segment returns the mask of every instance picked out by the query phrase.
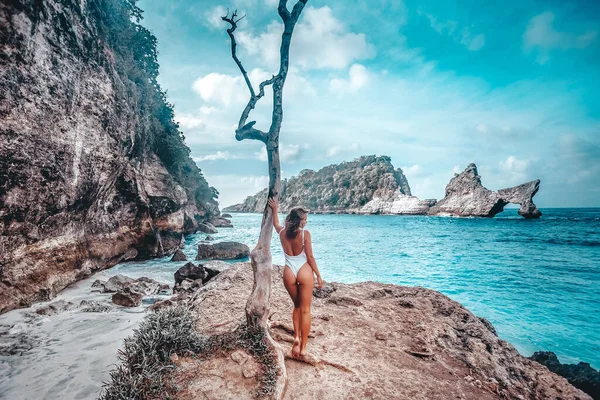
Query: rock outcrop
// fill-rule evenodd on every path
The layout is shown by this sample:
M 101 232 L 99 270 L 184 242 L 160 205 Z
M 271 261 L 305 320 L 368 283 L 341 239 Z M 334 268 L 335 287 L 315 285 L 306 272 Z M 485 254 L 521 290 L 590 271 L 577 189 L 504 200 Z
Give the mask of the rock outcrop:
M 236 242 L 220 242 L 215 244 L 210 244 L 200 243 L 198 246 L 198 252 L 196 260 L 233 260 L 247 258 L 250 254 L 250 250 L 248 246 L 244 244 Z
M 497 192 L 491 191 L 483 186 L 475 164 L 470 163 L 464 171 L 454 176 L 446 187 L 444 198 L 431 207 L 428 215 L 448 215 L 466 217 L 492 217 L 501 212 L 508 203 L 520 204 L 519 214 L 526 218 L 538 218 L 542 215 L 533 202 L 533 197 L 539 189 L 540 180 L 533 181 L 511 188 L 502 189 Z
M 600 399 L 600 372 L 592 368 L 589 363 L 581 362 L 577 364 L 562 364 L 553 352 L 536 352 L 529 358 L 545 366 L 551 371 L 566 378 L 571 384 L 587 393 L 595 399 Z
M 294 206 L 303 206 L 315 213 L 397 214 L 426 214 L 435 200 L 421 200 L 411 194 L 410 186 L 401 169 L 394 168 L 389 157 L 372 155 L 361 157 L 353 161 L 325 167 L 318 171 L 304 170 L 296 177 L 282 181 L 280 204 L 281 211 L 285 213 Z M 247 198 L 244 203 L 225 208 L 226 211 L 243 212 L 263 212 L 266 202 L 267 188 L 255 195 Z
M 396 399 L 586 399 L 591 398 L 545 367 L 520 355 L 512 345 L 497 337 L 490 323 L 474 315 L 458 303 L 439 293 L 425 288 L 365 282 L 351 285 L 332 283 L 315 293 L 312 306 L 312 329 L 309 338 L 307 363 L 286 359 L 288 382 L 285 399 L 335 399 L 358 398 Z M 175 380 L 181 390 L 176 398 L 190 399 L 199 397 L 249 399 L 255 398 L 259 384 L 260 370 L 255 371 L 253 360 L 245 350 L 234 348 L 216 352 L 212 358 L 178 356 Z M 198 316 L 197 331 L 210 335 L 234 331 L 245 319 L 244 309 L 253 285 L 252 269 L 248 263 L 240 263 L 221 273 L 196 293 L 193 308 Z M 274 266 L 270 304 L 271 335 L 284 349 L 288 355 L 293 341 L 291 316 L 293 305 L 282 283 L 282 268 Z
M 200 223 L 220 214 L 215 199 L 217 192 L 208 185 L 193 161 L 173 118 L 173 112 L 157 82 L 156 38 L 136 21 L 139 10 L 130 2 L 123 0 L 101 0 L 88 2 L 51 0 L 43 1 L 17 0 L 0 3 L 0 201 L 0 312 L 51 298 L 70 283 L 129 258 L 141 259 L 170 253 L 180 246 L 183 234 L 195 231 Z

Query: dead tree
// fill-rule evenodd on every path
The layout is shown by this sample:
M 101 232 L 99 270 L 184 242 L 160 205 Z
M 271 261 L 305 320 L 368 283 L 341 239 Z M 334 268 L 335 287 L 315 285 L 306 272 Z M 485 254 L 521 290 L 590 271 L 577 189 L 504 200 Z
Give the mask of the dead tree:
M 240 69 L 250 93 L 250 98 L 241 115 L 235 137 L 239 141 L 246 139 L 259 140 L 265 144 L 268 157 L 269 185 L 268 196 L 279 200 L 280 187 L 279 136 L 283 119 L 283 102 L 282 97 L 289 66 L 289 50 L 293 32 L 296 24 L 308 0 L 297 0 L 290 13 L 287 7 L 287 0 L 279 0 L 278 13 L 284 25 L 280 50 L 280 65 L 278 73 L 271 78 L 260 83 L 258 93 L 256 93 L 246 71 L 236 53 L 237 45 L 234 34 L 238 23 L 244 16 L 238 18 L 236 11 L 221 18 L 230 25 L 227 32 L 231 40 L 231 48 L 232 58 Z M 246 314 L 248 330 L 264 334 L 267 344 L 276 355 L 278 366 L 278 374 L 276 386 L 273 394 L 275 399 L 283 397 L 287 380 L 283 350 L 271 337 L 268 330 L 269 302 L 271 291 L 272 257 L 270 249 L 273 226 L 272 221 L 272 211 L 269 206 L 265 204 L 259 239 L 256 246 L 251 252 L 250 257 L 254 275 L 254 283 L 252 292 L 246 304 Z M 271 124 L 267 133 L 254 127 L 256 121 L 247 122 L 251 111 L 255 108 L 257 103 L 264 95 L 264 90 L 267 85 L 272 85 L 273 93 L 273 108 Z

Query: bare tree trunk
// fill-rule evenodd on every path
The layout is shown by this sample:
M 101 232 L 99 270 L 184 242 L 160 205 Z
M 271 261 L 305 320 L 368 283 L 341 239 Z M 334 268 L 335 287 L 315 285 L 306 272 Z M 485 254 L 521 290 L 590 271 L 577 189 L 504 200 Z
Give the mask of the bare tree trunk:
M 269 189 L 268 196 L 279 200 L 281 182 L 280 178 L 279 135 L 283 120 L 283 90 L 289 67 L 289 51 L 294 28 L 308 0 L 297 0 L 291 12 L 287 8 L 287 0 L 279 0 L 278 13 L 284 24 L 284 30 L 280 50 L 280 66 L 278 74 L 260 84 L 258 94 L 256 94 L 244 68 L 237 56 L 236 51 L 237 44 L 234 35 L 238 23 L 243 17 L 237 19 L 237 11 L 231 14 L 221 18 L 231 25 L 227 31 L 231 41 L 231 47 L 232 57 L 238 66 L 248 87 L 250 94 L 250 98 L 240 118 L 236 132 L 236 139 L 240 141 L 246 139 L 260 140 L 265 144 L 268 157 Z M 273 398 L 281 399 L 285 392 L 287 380 L 283 350 L 271 337 L 268 330 L 269 302 L 271 291 L 272 259 L 270 249 L 273 227 L 273 217 L 271 208 L 265 204 L 259 239 L 256 246 L 251 252 L 250 257 L 254 275 L 253 289 L 246 305 L 246 316 L 248 328 L 251 333 L 263 333 L 268 346 L 275 352 L 279 369 L 276 383 L 272 393 Z M 273 111 L 271 125 L 268 133 L 255 128 L 255 121 L 246 123 L 251 111 L 255 108 L 257 101 L 264 96 L 264 88 L 268 85 L 273 85 Z

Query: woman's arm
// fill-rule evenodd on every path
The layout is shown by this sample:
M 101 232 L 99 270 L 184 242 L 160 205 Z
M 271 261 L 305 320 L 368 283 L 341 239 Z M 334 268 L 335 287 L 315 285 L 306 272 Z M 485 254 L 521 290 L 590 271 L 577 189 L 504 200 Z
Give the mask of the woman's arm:
M 272 216 L 273 221 L 273 225 L 277 233 L 279 234 L 284 227 L 280 225 L 279 226 L 278 209 L 279 207 L 277 201 L 273 198 L 269 198 L 268 201 L 269 206 L 272 208 L 273 212 L 273 218 Z
M 317 278 L 317 285 L 318 289 L 321 289 L 323 285 L 323 282 L 320 275 L 312 249 L 312 245 L 311 236 L 309 231 L 305 230 L 304 242 L 305 252 L 307 258 L 307 262 L 308 262 Z

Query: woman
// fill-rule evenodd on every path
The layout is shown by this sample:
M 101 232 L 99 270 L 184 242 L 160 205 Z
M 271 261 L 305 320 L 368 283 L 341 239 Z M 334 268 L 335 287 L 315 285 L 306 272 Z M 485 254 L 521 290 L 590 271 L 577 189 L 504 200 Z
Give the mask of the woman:
M 291 210 L 285 220 L 285 226 L 279 225 L 278 212 L 278 202 L 272 198 L 267 201 L 273 212 L 273 225 L 280 238 L 284 253 L 286 262 L 283 273 L 283 279 L 284 285 L 294 304 L 293 316 L 294 340 L 292 351 L 292 357 L 305 357 L 306 349 L 311 323 L 310 309 L 314 284 L 314 273 L 317 278 L 317 288 L 321 288 L 323 284 L 312 250 L 311 236 L 309 231 L 304 230 L 307 220 L 308 211 L 301 207 L 296 207 Z

